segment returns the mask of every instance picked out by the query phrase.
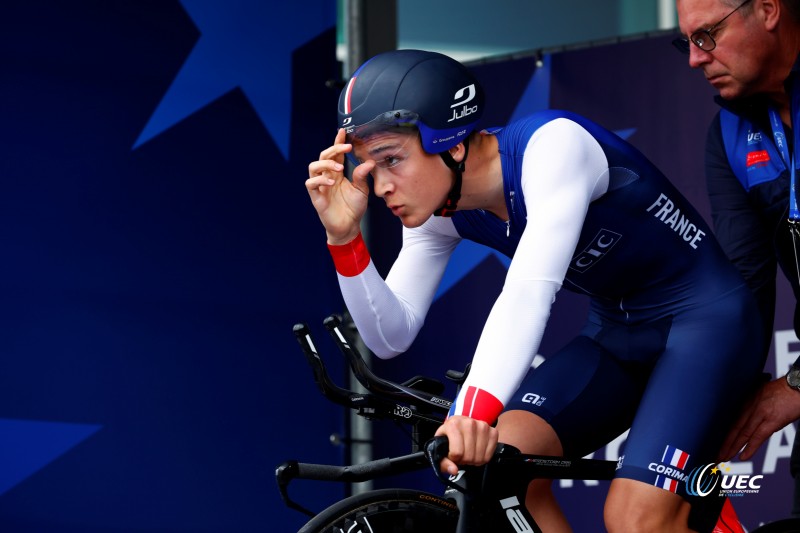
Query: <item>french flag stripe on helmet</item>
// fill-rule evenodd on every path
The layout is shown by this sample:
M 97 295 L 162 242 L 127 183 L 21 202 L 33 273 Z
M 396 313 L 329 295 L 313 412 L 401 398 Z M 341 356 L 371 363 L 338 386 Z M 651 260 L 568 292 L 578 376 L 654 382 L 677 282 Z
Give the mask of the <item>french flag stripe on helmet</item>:
M 345 98 L 345 108 L 344 110 L 345 114 L 351 114 L 352 110 L 351 100 L 353 88 L 355 84 L 357 77 L 358 72 L 349 81 L 346 89 Z
M 360 66 L 355 72 L 348 83 L 345 94 L 345 105 L 344 114 L 350 114 L 352 110 L 351 100 L 354 86 L 357 79 L 360 73 L 365 67 L 372 59 L 370 59 Z
M 680 469 L 684 468 L 689 458 L 689 454 L 677 448 L 668 445 L 665 449 L 662 461 Z

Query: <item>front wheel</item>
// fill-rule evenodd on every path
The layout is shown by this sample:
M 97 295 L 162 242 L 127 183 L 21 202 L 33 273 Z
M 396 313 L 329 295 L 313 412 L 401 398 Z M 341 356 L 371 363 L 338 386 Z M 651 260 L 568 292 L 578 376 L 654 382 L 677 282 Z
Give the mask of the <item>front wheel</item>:
M 450 533 L 455 531 L 458 519 L 458 509 L 455 504 L 438 496 L 420 491 L 404 489 L 381 489 L 351 496 L 325 509 L 305 525 L 298 533 L 405 533 L 411 531 L 435 531 L 439 533 Z

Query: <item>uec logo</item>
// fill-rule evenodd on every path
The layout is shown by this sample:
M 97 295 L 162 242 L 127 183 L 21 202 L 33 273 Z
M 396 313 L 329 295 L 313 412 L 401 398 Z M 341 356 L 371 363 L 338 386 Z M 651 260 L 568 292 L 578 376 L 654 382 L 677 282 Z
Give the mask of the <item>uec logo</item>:
M 714 464 L 709 464 L 704 466 L 694 468 L 690 473 L 685 480 L 688 494 L 694 496 L 707 496 L 713 492 L 720 480 L 721 474 Z
M 730 496 L 734 494 L 753 493 L 757 493 L 761 487 L 760 482 L 763 478 L 763 475 L 723 475 L 714 464 L 710 464 L 693 469 L 685 480 L 688 494 L 703 497 L 713 493 L 719 483 L 722 494 Z

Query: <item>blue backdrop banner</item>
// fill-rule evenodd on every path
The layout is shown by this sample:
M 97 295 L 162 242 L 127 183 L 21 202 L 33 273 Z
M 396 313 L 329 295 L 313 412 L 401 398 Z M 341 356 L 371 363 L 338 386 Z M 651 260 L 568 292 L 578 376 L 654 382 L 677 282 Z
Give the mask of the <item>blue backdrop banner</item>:
M 324 84 L 339 75 L 335 54 L 335 4 L 327 0 L 294 2 L 157 0 L 13 0 L 0 5 L 0 120 L 2 283 L 0 366 L 0 531 L 293 531 L 303 522 L 301 515 L 283 509 L 274 482 L 274 466 L 288 458 L 341 463 L 341 452 L 328 443 L 329 434 L 343 431 L 341 410 L 321 400 L 291 331 L 295 320 L 319 321 L 342 306 L 323 233 L 303 186 L 308 164 L 335 133 L 336 94 Z M 345 494 L 343 486 L 298 484 L 293 495 L 317 509 Z

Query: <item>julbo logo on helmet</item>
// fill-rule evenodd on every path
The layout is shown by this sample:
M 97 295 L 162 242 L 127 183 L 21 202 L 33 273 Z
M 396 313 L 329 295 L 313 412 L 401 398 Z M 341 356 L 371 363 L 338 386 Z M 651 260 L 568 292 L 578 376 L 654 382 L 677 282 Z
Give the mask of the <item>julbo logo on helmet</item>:
M 465 66 L 443 54 L 419 50 L 395 50 L 372 57 L 357 69 L 340 94 L 338 109 L 339 124 L 351 138 L 364 138 L 382 129 L 415 127 L 419 132 L 423 149 L 428 153 L 442 153 L 464 141 L 476 127 L 483 111 L 484 95 L 478 80 Z
M 453 116 L 447 121 L 450 122 L 459 119 L 471 114 L 477 113 L 478 109 L 478 105 L 468 106 L 467 103 L 473 100 L 476 94 L 475 84 L 470 84 L 469 86 L 459 89 L 454 96 L 456 102 L 449 107 L 454 108 L 464 105 L 463 106 L 459 113 L 457 110 L 453 109 Z M 467 97 L 463 98 L 465 93 L 467 93 Z

